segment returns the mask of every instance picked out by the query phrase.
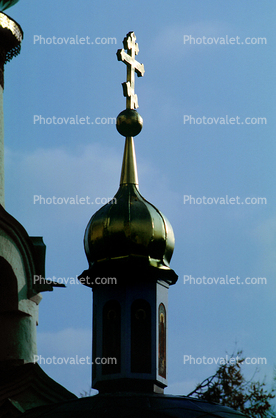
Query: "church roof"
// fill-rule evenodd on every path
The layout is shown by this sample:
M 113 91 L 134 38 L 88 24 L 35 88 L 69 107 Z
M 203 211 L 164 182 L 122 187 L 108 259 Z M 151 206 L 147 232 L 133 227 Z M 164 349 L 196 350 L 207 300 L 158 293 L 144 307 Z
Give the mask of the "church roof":
M 74 394 L 70 392 L 52 379 L 43 371 L 37 363 L 29 363 L 3 369 L 0 369 L 0 416 L 6 416 L 3 411 L 9 411 L 13 410 L 22 412 L 39 405 L 46 405 L 63 401 L 76 398 Z
M 136 418 L 140 417 L 147 418 L 213 418 L 217 417 L 224 418 L 241 418 L 246 416 L 239 412 L 227 407 L 189 397 L 157 394 L 121 393 L 113 393 L 111 394 L 100 394 L 90 397 L 83 398 L 45 407 L 36 408 L 24 414 L 25 418 L 70 418 L 78 417 L 87 418 Z

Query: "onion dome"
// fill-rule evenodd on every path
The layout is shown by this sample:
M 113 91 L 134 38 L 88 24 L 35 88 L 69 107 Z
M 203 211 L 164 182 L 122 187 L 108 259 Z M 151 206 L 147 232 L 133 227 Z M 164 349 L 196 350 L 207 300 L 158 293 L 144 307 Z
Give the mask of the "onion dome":
M 1 37 L 6 41 L 1 44 L 0 53 L 1 51 L 1 62 L 2 60 L 2 54 L 4 54 L 4 63 L 9 61 L 20 53 L 21 43 L 23 39 L 23 32 L 19 24 L 5 14 L 0 12 L 0 29 Z
M 1 38 L 0 53 L 0 86 L 4 89 L 4 64 L 10 61 L 13 57 L 17 56 L 20 52 L 21 47 L 21 43 L 23 39 L 23 32 L 20 26 L 12 19 L 4 13 L 0 12 L 0 34 Z M 0 10 L 7 8 L 10 2 L 0 1 Z
M 138 180 L 133 137 L 127 137 L 126 141 L 119 189 L 113 199 L 94 214 L 87 225 L 84 240 L 85 250 L 91 271 L 95 269 L 96 277 L 103 267 L 105 272 L 121 270 L 123 264 L 136 271 L 141 269 L 150 268 L 154 277 L 158 275 L 171 283 L 175 283 L 177 277 L 171 269 L 169 264 L 174 248 L 174 234 L 171 225 L 165 216 L 153 205 L 143 198 L 138 189 Z

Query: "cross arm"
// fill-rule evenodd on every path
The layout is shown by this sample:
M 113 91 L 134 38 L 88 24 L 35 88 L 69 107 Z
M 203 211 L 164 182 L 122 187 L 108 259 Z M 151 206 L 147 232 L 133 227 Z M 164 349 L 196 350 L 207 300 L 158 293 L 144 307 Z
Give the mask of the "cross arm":
M 144 69 L 144 65 L 139 63 L 139 62 L 134 59 L 129 55 L 122 49 L 118 49 L 116 54 L 117 56 L 118 61 L 121 61 L 128 65 L 130 65 L 135 71 L 138 77 L 144 76 L 145 71 Z

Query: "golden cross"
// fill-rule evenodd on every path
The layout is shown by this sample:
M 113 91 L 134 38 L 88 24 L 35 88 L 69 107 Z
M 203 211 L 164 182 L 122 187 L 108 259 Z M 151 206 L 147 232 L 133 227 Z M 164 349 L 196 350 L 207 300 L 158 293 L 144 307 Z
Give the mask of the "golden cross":
M 138 109 L 138 100 L 137 96 L 134 92 L 135 78 L 135 71 L 139 77 L 143 76 L 145 71 L 144 69 L 144 65 L 135 60 L 135 55 L 138 55 L 139 50 L 138 43 L 136 43 L 136 37 L 134 32 L 129 32 L 126 36 L 123 41 L 124 49 L 118 49 L 117 54 L 118 60 L 124 62 L 127 66 L 127 82 L 122 83 L 123 89 L 123 93 L 126 98 L 126 109 Z M 123 50 L 126 49 L 127 53 Z

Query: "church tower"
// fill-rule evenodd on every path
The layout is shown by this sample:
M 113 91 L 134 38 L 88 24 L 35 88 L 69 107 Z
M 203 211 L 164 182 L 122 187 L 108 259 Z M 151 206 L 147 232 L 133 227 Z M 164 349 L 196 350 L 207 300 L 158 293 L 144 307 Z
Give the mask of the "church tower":
M 23 32 L 20 26 L 8 16 L 0 12 L 0 37 L 1 41 L 0 52 L 0 141 L 0 272 L 0 333 L 1 337 L 0 352 L 0 367 L 4 364 L 33 362 L 34 357 L 37 353 L 36 348 L 36 326 L 38 322 L 38 307 L 41 297 L 37 288 L 32 281 L 36 274 L 44 276 L 45 246 L 41 237 L 29 237 L 23 226 L 5 210 L 4 187 L 4 126 L 3 103 L 4 77 L 4 65 L 14 57 L 20 53 L 21 42 L 23 38 Z M 5 1 L 1 0 L 1 11 L 12 5 L 17 1 Z
M 177 281 L 177 276 L 169 264 L 174 248 L 174 235 L 171 225 L 164 215 L 154 206 L 142 197 L 139 191 L 135 151 L 133 138 L 141 131 L 143 120 L 136 110 L 138 106 L 137 96 L 134 92 L 134 83 L 135 71 L 139 77 L 144 75 L 144 66 L 134 59 L 139 50 L 134 32 L 129 32 L 123 41 L 124 49 L 117 50 L 117 59 L 127 64 L 127 80 L 123 85 L 123 92 L 126 99 L 126 109 L 119 114 L 116 124 L 118 132 L 125 137 L 125 146 L 121 174 L 120 187 L 113 199 L 93 215 L 86 228 L 84 240 L 85 251 L 90 268 L 81 275 L 83 281 L 93 289 L 93 370 L 92 387 L 102 392 L 124 391 L 147 392 L 162 392 L 167 385 L 167 335 L 168 287 Z
M 19 24 L 2 12 L 20 0 L 0 0 L 0 416 L 14 417 L 22 414 L 26 409 L 40 405 L 46 405 L 56 402 L 75 398 L 75 396 L 62 387 L 45 374 L 38 364 L 34 363 L 37 354 L 36 335 L 36 327 L 38 323 L 38 308 L 42 297 L 40 292 L 53 290 L 53 286 L 61 286 L 44 280 L 45 274 L 45 255 L 46 247 L 41 237 L 30 237 L 22 225 L 10 214 L 5 210 L 4 187 L 4 126 L 3 103 L 4 77 L 4 65 L 14 57 L 20 53 L 20 48 L 23 37 L 23 32 Z

